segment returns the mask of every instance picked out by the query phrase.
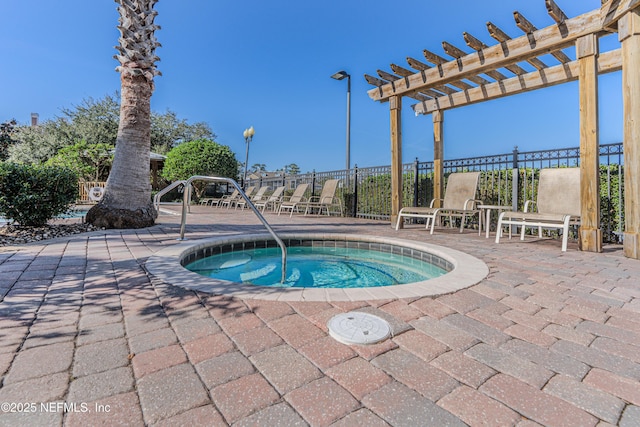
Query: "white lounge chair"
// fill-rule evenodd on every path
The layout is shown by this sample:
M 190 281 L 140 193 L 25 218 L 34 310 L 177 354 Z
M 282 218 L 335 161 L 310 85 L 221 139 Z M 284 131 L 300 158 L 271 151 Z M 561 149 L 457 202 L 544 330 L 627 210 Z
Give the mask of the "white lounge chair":
M 426 223 L 426 228 L 430 228 L 430 234 L 433 234 L 435 223 L 441 216 L 447 216 L 451 219 L 454 217 L 461 217 L 460 232 L 462 232 L 467 217 L 479 215 L 479 211 L 476 206 L 483 203 L 479 200 L 475 199 L 480 172 L 469 172 L 465 173 L 452 173 L 448 178 L 444 199 L 442 199 L 442 207 L 434 207 L 434 204 L 437 199 L 432 200 L 429 207 L 405 207 L 400 210 L 396 225 L 397 231 L 403 218 L 424 218 Z
M 290 210 L 290 218 L 292 215 L 294 210 L 298 210 L 299 205 L 304 205 L 304 202 L 306 202 L 306 199 L 304 195 L 308 188 L 308 184 L 299 184 L 294 192 L 291 197 L 290 197 L 285 200 L 283 200 L 278 209 L 278 216 L 284 210 Z
M 521 227 L 520 237 L 523 241 L 526 227 L 538 227 L 538 237 L 542 238 L 542 228 L 562 229 L 562 251 L 566 251 L 568 242 L 569 226 L 579 224 L 581 213 L 580 186 L 580 168 L 551 168 L 541 170 L 539 180 L 537 195 L 537 202 L 530 200 L 525 202 L 524 212 L 517 212 L 507 211 L 500 214 L 498 221 L 496 236 L 496 243 L 499 243 L 504 225 L 515 225 Z M 511 227 L 509 227 L 509 238 L 511 238 Z
M 230 208 L 233 206 L 236 207 L 238 202 L 243 199 L 239 192 L 236 189 L 232 194 L 232 195 L 225 199 L 221 201 L 220 206 Z M 245 191 L 245 195 L 250 198 L 255 190 L 255 186 L 250 186 Z
M 256 202 L 266 199 L 265 192 L 271 187 L 267 186 L 263 186 L 258 189 L 258 190 L 254 195 L 249 198 L 254 205 L 255 207 Z M 243 210 L 246 206 L 246 202 L 242 197 L 236 204 L 236 208 L 241 206 Z
M 336 179 L 332 179 L 325 182 L 320 196 L 313 196 L 306 202 L 305 215 L 317 209 L 317 214 L 320 215 L 324 209 L 327 215 L 330 215 L 330 208 L 334 207 L 338 207 L 341 215 L 342 215 L 342 205 L 341 201 L 335 194 L 340 180 Z
M 276 188 L 272 194 L 265 200 L 259 201 L 255 203 L 256 208 L 261 209 L 262 213 L 264 213 L 265 209 L 271 207 L 272 211 L 276 211 L 282 198 L 286 186 L 281 186 Z

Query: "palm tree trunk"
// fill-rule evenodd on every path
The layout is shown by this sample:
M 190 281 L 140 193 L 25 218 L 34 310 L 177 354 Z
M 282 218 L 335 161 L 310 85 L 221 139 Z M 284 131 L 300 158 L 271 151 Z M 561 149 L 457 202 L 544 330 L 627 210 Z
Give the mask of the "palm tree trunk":
M 149 164 L 150 166 L 150 99 L 153 85 L 145 77 L 129 75 L 123 73 L 121 77 L 121 97 L 120 120 L 116 146 L 115 156 L 103 199 L 87 213 L 87 221 L 98 227 L 113 228 L 140 228 L 153 225 L 157 214 L 152 204 Z
M 140 228 L 153 225 L 157 214 L 151 199 L 150 166 L 150 100 L 154 87 L 153 78 L 160 74 L 155 65 L 158 59 L 154 52 L 160 44 L 156 41 L 154 33 L 159 27 L 152 22 L 157 14 L 152 8 L 158 0 L 116 0 L 120 16 L 118 28 L 121 34 L 120 45 L 116 47 L 121 54 L 116 56 L 120 63 L 116 70 L 121 72 L 121 96 L 120 119 L 114 160 L 107 183 L 103 199 L 86 214 L 86 221 L 96 226 L 108 228 Z

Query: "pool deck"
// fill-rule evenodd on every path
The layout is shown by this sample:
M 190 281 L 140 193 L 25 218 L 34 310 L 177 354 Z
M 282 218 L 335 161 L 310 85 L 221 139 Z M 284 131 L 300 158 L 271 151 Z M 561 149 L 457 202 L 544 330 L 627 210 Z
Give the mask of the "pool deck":
M 574 241 L 563 254 L 559 241 L 505 239 L 498 245 L 470 230 L 439 229 L 432 235 L 418 225 L 396 232 L 389 223 L 348 218 L 265 215 L 276 231 L 344 233 L 402 238 L 445 246 L 474 255 L 489 265 L 489 275 L 478 284 L 448 295 L 363 301 L 312 302 L 253 300 L 198 293 L 169 285 L 146 274 L 145 261 L 159 250 L 178 243 L 179 216 L 162 214 L 154 227 L 137 230 L 106 230 L 19 246 L 0 247 L 0 403 L 0 426 L 110 425 L 407 426 L 481 425 L 494 426 L 640 426 L 640 261 L 624 258 L 621 246 L 607 246 L 602 254 L 579 252 Z M 345 346 L 329 336 L 325 323 L 333 316 L 353 309 L 381 316 L 391 323 L 393 337 L 373 346 Z M 251 212 L 196 206 L 188 217 L 187 236 L 190 240 L 265 231 Z

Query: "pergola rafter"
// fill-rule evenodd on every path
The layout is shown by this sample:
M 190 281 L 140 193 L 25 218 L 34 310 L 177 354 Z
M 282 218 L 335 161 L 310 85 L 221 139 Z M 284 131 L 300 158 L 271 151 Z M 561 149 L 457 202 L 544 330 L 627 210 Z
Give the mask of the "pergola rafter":
M 504 43 L 512 39 L 506 33 L 489 21 L 487 24 L 487 29 L 491 37 L 500 42 Z M 525 60 L 537 69 L 537 70 L 541 70 L 547 67 L 547 65 L 536 57 L 532 57 Z M 507 49 L 506 44 L 504 46 L 505 51 Z
M 392 163 L 392 205 L 391 222 L 395 224 L 402 200 L 401 112 L 403 96 L 418 99 L 419 103 L 412 105 L 416 115 L 432 114 L 434 128 L 434 197 L 442 196 L 443 124 L 445 110 L 573 81 L 579 80 L 580 116 L 582 222 L 579 243 L 582 250 L 601 251 L 602 243 L 599 215 L 598 173 L 598 100 L 597 75 L 622 70 L 624 110 L 625 220 L 624 251 L 627 256 L 640 260 L 640 128 L 637 124 L 640 111 L 640 0 L 603 0 L 601 8 L 570 19 L 553 0 L 543 0 L 553 24 L 539 29 L 516 10 L 513 15 L 517 26 L 524 34 L 514 39 L 491 22 L 487 23 L 488 34 L 498 43 L 491 46 L 467 33 L 463 33 L 464 41 L 473 52 L 467 52 L 446 41 L 442 42 L 444 53 L 454 59 L 447 59 L 427 49 L 422 50 L 426 63 L 407 56 L 407 62 L 412 70 L 391 63 L 391 73 L 378 69 L 379 79 L 365 74 L 368 82 L 376 87 L 367 92 L 374 101 L 389 102 L 391 127 Z M 599 52 L 598 37 L 617 31 L 622 47 L 605 52 Z M 540 57 L 551 56 L 558 64 L 550 65 Z M 571 58 L 565 51 L 572 48 L 576 59 Z M 520 65 L 526 63 L 534 68 L 530 72 Z

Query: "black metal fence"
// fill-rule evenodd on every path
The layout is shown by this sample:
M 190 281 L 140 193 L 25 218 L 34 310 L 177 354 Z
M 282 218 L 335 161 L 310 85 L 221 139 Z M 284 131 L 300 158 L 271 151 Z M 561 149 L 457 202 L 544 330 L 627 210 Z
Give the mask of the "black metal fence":
M 454 172 L 481 171 L 478 198 L 486 204 L 507 205 L 517 209 L 522 209 L 526 200 L 535 199 L 539 169 L 555 167 L 577 167 L 580 163 L 580 152 L 578 147 L 536 151 L 519 151 L 517 147 L 510 153 L 479 157 L 448 160 L 443 162 L 445 177 Z M 370 219 L 389 220 L 391 211 L 391 166 L 384 166 L 360 168 L 356 167 L 350 170 L 341 170 L 262 178 L 248 181 L 248 185 L 268 185 L 273 188 L 284 185 L 289 194 L 301 183 L 310 184 L 309 196 L 319 194 L 325 181 L 329 179 L 341 179 L 341 185 L 336 194 L 343 199 L 344 215 Z M 618 241 L 624 229 L 623 168 L 623 143 L 600 145 L 600 192 L 601 226 L 604 240 L 608 242 Z M 433 162 L 421 162 L 416 158 L 413 163 L 403 164 L 403 206 L 428 206 L 433 197 Z

